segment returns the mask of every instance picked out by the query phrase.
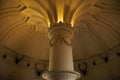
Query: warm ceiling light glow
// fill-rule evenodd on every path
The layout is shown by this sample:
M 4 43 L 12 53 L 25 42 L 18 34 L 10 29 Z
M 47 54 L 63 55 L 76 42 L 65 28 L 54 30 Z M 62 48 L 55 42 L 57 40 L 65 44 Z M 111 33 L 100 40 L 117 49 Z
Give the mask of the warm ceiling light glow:
M 48 25 L 47 23 L 48 27 L 50 27 L 50 21 L 49 20 L 47 21 Z
M 71 22 L 71 25 L 73 28 L 74 24 L 74 18 Z
M 72 15 L 69 10 L 66 6 L 71 6 L 69 5 L 72 1 L 73 0 L 68 1 L 70 0 L 64 1 L 66 0 L 56 0 L 54 1 L 50 0 L 50 4 L 49 1 L 45 0 L 44 2 L 37 0 L 29 0 L 31 1 L 27 0 L 20 0 L 22 4 L 26 6 L 26 8 L 22 10 L 21 9 L 21 13 L 30 18 L 28 22 L 28 23 L 37 24 L 44 24 L 48 26 L 49 28 L 50 26 L 50 24 L 58 22 L 56 23 L 60 23 L 59 22 L 71 24 L 72 28 L 74 24 L 72 23 L 74 23 L 77 16 L 76 15 L 79 10 L 77 10 L 77 13 L 75 10 L 75 15 L 73 12 L 73 16 Z M 73 7 L 70 7 L 70 9 L 74 11 L 74 6 L 73 9 L 71 8 Z M 53 5 L 51 8 L 50 6 L 53 4 Z M 71 5 L 73 5 L 72 3 Z M 73 17 L 69 17 L 71 16 Z M 33 5 L 34 4 L 36 5 Z
M 64 0 L 57 0 L 56 3 L 57 8 L 58 20 L 57 22 L 59 23 L 60 21 L 63 22 L 63 17 L 64 5 Z
M 59 21 L 63 22 L 63 10 L 58 10 L 58 22 L 61 22 Z

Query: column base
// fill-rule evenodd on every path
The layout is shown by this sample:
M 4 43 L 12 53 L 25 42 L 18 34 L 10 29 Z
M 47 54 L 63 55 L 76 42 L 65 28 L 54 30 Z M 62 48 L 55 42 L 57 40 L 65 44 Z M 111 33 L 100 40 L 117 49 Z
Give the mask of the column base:
M 45 73 L 41 76 L 45 79 L 48 80 L 75 80 L 79 78 L 81 76 L 80 73 L 76 72 L 62 71 L 50 71 Z

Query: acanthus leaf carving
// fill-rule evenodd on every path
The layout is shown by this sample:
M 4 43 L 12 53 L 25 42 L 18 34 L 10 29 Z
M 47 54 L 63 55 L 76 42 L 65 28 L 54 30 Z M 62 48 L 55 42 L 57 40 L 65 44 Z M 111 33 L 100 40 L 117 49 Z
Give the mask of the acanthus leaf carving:
M 62 44 L 60 45 L 65 44 L 68 46 L 71 46 L 72 42 L 73 32 L 73 28 L 68 24 L 64 23 L 60 24 L 62 23 L 58 24 L 60 23 L 56 23 L 57 25 L 50 27 L 49 31 L 50 45 L 51 47 L 55 45 L 56 44 Z

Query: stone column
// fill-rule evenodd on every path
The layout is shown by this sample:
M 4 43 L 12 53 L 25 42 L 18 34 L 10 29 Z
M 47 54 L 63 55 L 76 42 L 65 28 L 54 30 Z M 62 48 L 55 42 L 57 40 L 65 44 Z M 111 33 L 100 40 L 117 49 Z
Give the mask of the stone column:
M 56 23 L 52 25 L 51 26 L 49 30 L 49 34 L 50 44 L 51 48 L 50 46 L 50 51 L 49 66 L 49 71 L 43 74 L 43 78 L 47 79 L 48 80 L 74 80 L 80 77 L 80 74 L 79 73 L 74 71 L 73 59 L 72 52 L 72 41 L 73 33 L 73 29 L 70 24 L 64 23 L 59 22 L 61 23 Z

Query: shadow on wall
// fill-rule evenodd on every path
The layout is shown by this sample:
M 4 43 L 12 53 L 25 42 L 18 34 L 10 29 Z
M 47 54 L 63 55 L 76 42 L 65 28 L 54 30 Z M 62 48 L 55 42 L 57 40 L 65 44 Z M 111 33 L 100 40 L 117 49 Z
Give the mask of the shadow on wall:
M 0 76 L 0 80 L 16 80 L 12 77 L 8 77 L 10 78 L 6 77 Z
M 114 76 L 109 79 L 110 80 L 120 80 L 120 76 L 118 75 L 112 75 Z

